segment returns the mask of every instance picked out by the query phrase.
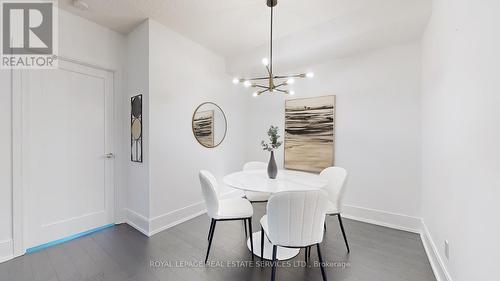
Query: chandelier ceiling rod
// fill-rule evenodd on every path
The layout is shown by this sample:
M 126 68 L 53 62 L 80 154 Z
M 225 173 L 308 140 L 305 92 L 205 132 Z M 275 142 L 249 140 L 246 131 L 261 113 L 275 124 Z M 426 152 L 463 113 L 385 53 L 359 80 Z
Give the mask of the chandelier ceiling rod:
M 275 4 L 271 6 L 271 13 L 270 32 L 270 75 L 272 78 L 273 74 L 273 12 L 274 6 L 277 4 Z M 268 0 L 268 5 L 269 3 L 269 2 L 273 2 L 273 0 Z

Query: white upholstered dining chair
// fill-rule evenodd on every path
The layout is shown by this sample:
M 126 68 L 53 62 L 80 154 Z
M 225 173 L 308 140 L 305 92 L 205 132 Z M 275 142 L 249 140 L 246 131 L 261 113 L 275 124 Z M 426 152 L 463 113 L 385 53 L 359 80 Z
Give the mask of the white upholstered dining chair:
M 343 236 L 348 252 L 350 252 L 350 250 L 345 231 L 341 216 L 345 191 L 345 185 L 348 173 L 344 168 L 338 167 L 328 167 L 323 170 L 320 174 L 320 176 L 328 180 L 328 184 L 324 188 L 328 195 L 328 205 L 326 213 L 327 216 L 337 216 Z M 326 228 L 326 221 L 325 223 L 325 230 Z
M 245 191 L 245 198 L 249 200 L 252 203 L 263 202 L 267 202 L 271 194 L 270 193 L 260 192 Z M 266 170 L 267 168 L 267 164 L 263 162 L 251 161 L 252 162 L 247 162 L 243 167 L 243 171 L 262 170 Z
M 324 233 L 323 229 L 328 201 L 325 192 L 321 190 L 312 190 L 310 191 L 294 191 L 280 192 L 271 196 L 267 205 L 267 214 L 261 220 L 262 235 L 261 238 L 261 253 L 264 253 L 264 233 L 273 246 L 272 257 L 272 271 L 271 280 L 274 281 L 276 274 L 276 263 L 277 247 L 300 248 L 308 248 L 316 244 L 323 281 L 327 281 L 320 248 Z
M 205 264 L 207 262 L 211 246 L 215 231 L 216 223 L 219 221 L 224 221 L 241 220 L 246 224 L 248 222 L 250 233 L 252 233 L 252 224 L 253 208 L 251 204 L 248 200 L 241 198 L 223 199 L 219 199 L 217 192 L 218 183 L 213 175 L 209 172 L 205 170 L 199 171 L 199 177 L 203 196 L 206 204 L 208 216 L 211 218 L 211 223 L 208 236 L 208 247 L 205 260 Z M 253 261 L 253 239 L 251 234 L 250 236 L 252 259 Z

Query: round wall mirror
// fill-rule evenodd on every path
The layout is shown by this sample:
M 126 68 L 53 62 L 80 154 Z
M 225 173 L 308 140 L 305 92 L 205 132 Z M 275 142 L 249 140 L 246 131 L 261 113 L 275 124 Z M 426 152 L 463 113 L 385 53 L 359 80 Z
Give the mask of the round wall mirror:
M 199 143 L 205 147 L 210 148 L 214 148 L 221 144 L 225 137 L 227 129 L 227 124 L 226 117 L 222 109 L 214 103 L 210 102 L 205 102 L 198 106 L 195 111 L 192 118 L 192 128 L 194 136 Z

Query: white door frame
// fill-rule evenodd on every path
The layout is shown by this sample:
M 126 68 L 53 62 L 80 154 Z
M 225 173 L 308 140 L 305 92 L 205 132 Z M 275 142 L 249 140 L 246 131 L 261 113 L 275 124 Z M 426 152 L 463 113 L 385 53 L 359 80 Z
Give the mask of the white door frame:
M 24 157 L 23 150 L 23 109 L 24 105 L 23 96 L 23 70 L 13 70 L 11 74 L 12 120 L 12 226 L 13 248 L 13 256 L 16 257 L 26 254 L 26 250 L 24 243 L 24 205 L 23 203 L 25 198 L 23 184 L 23 161 Z M 116 90 L 116 70 L 106 68 L 88 63 L 75 59 L 63 57 L 58 57 L 58 59 L 64 61 L 109 72 L 112 78 L 113 82 L 110 86 L 114 97 L 112 101 L 113 114 L 112 121 L 114 128 L 119 124 L 114 119 L 116 107 L 115 108 Z M 116 223 L 117 211 L 120 190 L 114 181 L 114 205 L 112 209 L 113 219 Z M 110 133 L 114 139 L 112 143 L 112 153 L 116 154 L 117 145 L 115 130 L 112 127 Z M 112 177 L 116 174 L 116 166 L 113 162 Z

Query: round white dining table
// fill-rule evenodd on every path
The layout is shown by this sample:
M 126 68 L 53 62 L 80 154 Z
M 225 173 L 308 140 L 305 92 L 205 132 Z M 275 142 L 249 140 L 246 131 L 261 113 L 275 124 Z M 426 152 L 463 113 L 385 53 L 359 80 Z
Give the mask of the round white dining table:
M 253 170 L 251 171 L 241 171 L 230 174 L 223 178 L 223 182 L 230 187 L 246 191 L 273 193 L 285 191 L 298 191 L 317 190 L 327 185 L 328 181 L 316 175 L 304 172 L 289 170 L 279 170 L 276 179 L 270 179 L 267 174 L 267 170 Z M 297 256 L 300 251 L 299 249 L 278 247 L 277 252 L 277 260 L 286 260 Z M 253 233 L 254 253 L 256 256 L 261 257 L 261 230 Z M 264 245 L 264 249 L 263 258 L 271 260 L 272 256 L 272 244 L 265 238 Z M 251 249 L 250 244 L 250 238 L 247 242 L 248 249 Z

